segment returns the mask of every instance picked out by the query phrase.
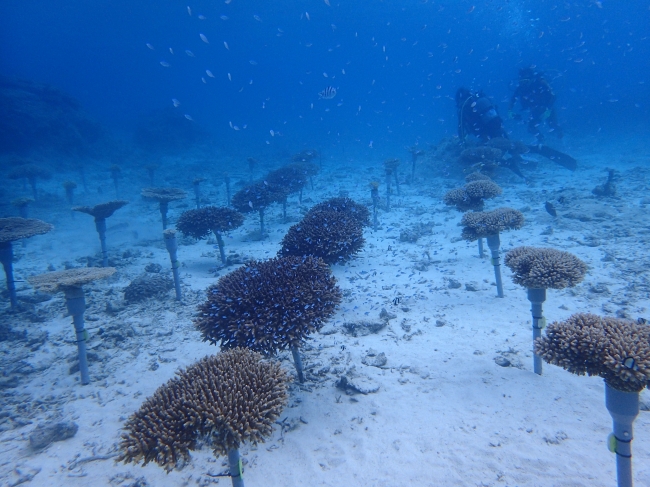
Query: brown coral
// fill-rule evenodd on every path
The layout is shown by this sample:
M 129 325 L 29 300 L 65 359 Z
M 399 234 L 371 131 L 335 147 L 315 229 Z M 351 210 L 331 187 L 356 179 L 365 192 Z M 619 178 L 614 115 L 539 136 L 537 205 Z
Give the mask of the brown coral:
M 489 212 L 475 212 L 465 213 L 460 224 L 464 226 L 462 233 L 463 239 L 470 241 L 497 234 L 504 230 L 517 229 L 521 228 L 524 223 L 524 217 L 522 213 L 511 208 L 499 208 Z
M 616 389 L 627 392 L 639 392 L 650 383 L 650 327 L 632 321 L 583 313 L 573 315 L 563 322 L 555 322 L 548 326 L 545 336 L 535 340 L 535 353 L 551 364 L 560 366 L 572 373 L 579 375 L 597 375 L 604 378 L 606 383 Z
M 342 213 L 358 221 L 363 226 L 370 226 L 370 210 L 364 205 L 360 204 L 349 198 L 345 197 L 335 197 L 324 201 L 313 206 L 307 213 L 307 215 L 313 214 L 320 211 L 333 211 Z
M 81 287 L 90 282 L 108 277 L 114 274 L 117 270 L 113 267 L 93 268 L 78 268 L 68 269 L 61 271 L 50 272 L 27 278 L 32 286 L 42 292 L 49 293 L 63 292 L 68 288 Z
M 73 207 L 72 210 L 88 214 L 92 216 L 97 220 L 100 220 L 108 218 L 116 211 L 127 204 L 128 204 L 128 201 L 122 200 L 115 200 L 99 204 L 92 207 L 84 206 Z
M 550 248 L 539 248 L 523 246 L 509 250 L 504 259 L 504 264 L 512 270 L 514 282 L 528 288 L 561 289 L 574 286 L 583 280 L 588 266 L 581 260 L 571 253 Z
M 211 232 L 220 233 L 231 231 L 241 226 L 244 220 L 244 216 L 237 211 L 226 207 L 220 207 L 208 206 L 203 208 L 188 210 L 181 214 L 176 224 L 176 228 L 185 235 L 188 235 L 197 239 L 202 239 L 208 236 Z
M 37 219 L 28 219 L 17 217 L 10 217 L 8 218 L 0 218 L 0 244 L 6 243 L 47 233 L 53 229 L 54 227 L 50 224 Z
M 328 266 L 320 259 L 312 257 L 280 257 L 262 261 L 253 261 L 220 278 L 218 282 L 207 290 L 207 301 L 199 307 L 199 315 L 195 322 L 204 339 L 225 348 L 244 346 L 268 355 L 273 355 L 279 350 L 300 346 L 309 334 L 320 329 L 328 318 L 332 316 L 341 299 L 341 292 Z
M 483 209 L 485 199 L 489 199 L 497 196 L 502 193 L 502 189 L 495 183 L 489 179 L 481 179 L 469 182 L 462 188 L 453 189 L 447 192 L 443 198 L 444 203 L 449 206 L 455 206 L 457 210 L 464 212 L 470 210 L 474 210 L 479 211 Z
M 120 446 L 118 461 L 138 463 L 154 461 L 168 471 L 176 467 L 181 467 L 190 457 L 189 450 L 196 450 L 204 440 L 213 447 L 215 455 L 225 455 L 245 442 L 256 444 L 263 441 L 272 433 L 273 425 L 278 418 L 287 400 L 287 375 L 277 362 L 263 361 L 260 354 L 240 347 L 205 358 L 183 370 L 156 391 L 126 423 Z

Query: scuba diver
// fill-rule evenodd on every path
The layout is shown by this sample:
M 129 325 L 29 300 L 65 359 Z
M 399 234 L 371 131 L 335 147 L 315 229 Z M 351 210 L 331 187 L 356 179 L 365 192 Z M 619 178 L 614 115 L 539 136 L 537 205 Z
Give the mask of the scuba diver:
M 541 125 L 545 121 L 558 138 L 562 138 L 563 132 L 557 123 L 557 116 L 554 104 L 556 97 L 550 85 L 541 72 L 532 66 L 520 69 L 518 85 L 513 94 L 509 104 L 508 111 L 509 118 L 521 119 L 521 115 L 513 113 L 514 106 L 518 101 L 522 110 L 529 110 L 530 116 L 528 123 L 528 131 L 535 136 L 540 143 L 545 139 L 541 131 Z
M 496 107 L 488 97 L 481 91 L 474 93 L 463 87 L 457 90 L 455 99 L 456 103 L 458 120 L 458 135 L 462 142 L 467 134 L 472 134 L 478 138 L 483 142 L 493 138 L 507 138 L 506 132 L 503 126 L 503 121 L 498 114 Z

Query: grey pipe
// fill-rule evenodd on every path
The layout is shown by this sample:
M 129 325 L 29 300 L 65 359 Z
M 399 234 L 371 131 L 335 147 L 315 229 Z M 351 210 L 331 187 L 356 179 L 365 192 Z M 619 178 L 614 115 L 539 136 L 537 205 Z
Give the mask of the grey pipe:
M 214 231 L 218 246 L 221 260 L 224 265 L 227 263 L 224 248 L 224 243 L 223 239 L 221 235 L 218 231 Z
M 395 169 L 394 172 L 396 186 L 396 190 L 397 196 L 400 196 L 400 190 L 398 176 L 397 169 Z
M 613 432 L 610 436 L 609 441 L 609 447 L 612 452 L 616 454 L 617 475 L 618 487 L 633 487 L 632 464 L 632 455 L 633 423 L 639 412 L 639 392 L 624 392 L 611 387 L 605 383 L 605 390 L 606 406 L 613 420 Z
M 260 228 L 261 233 L 260 238 L 263 238 L 265 230 L 264 223 L 264 208 L 260 208 L 259 210 Z
M 0 261 L 3 265 L 6 277 L 7 289 L 9 293 L 11 308 L 12 310 L 16 310 L 18 304 L 15 283 L 13 273 L 13 250 L 12 241 L 0 243 Z
M 81 376 L 81 384 L 86 385 L 90 383 L 89 373 L 87 360 L 86 345 L 87 333 L 85 329 L 84 317 L 85 309 L 85 299 L 82 287 L 68 287 L 64 289 L 67 309 L 70 315 L 72 316 L 76 334 L 76 338 L 78 349 L 79 368 Z
M 495 278 L 497 289 L 497 295 L 500 299 L 504 297 L 500 266 L 500 255 L 499 251 L 500 245 L 500 237 L 498 233 L 497 234 L 488 236 L 486 238 L 488 246 L 491 252 L 491 262 L 494 267 Z M 482 238 L 478 240 L 481 242 Z
M 106 240 L 106 221 L 103 217 L 102 219 L 95 219 L 96 229 L 99 235 L 101 247 L 102 255 L 102 267 L 108 267 L 108 260 Z
M 291 349 L 294 361 L 294 364 L 297 372 L 298 378 L 301 383 L 304 383 L 304 378 L 303 367 L 301 357 L 298 349 L 296 346 L 292 346 Z
M 195 197 L 196 208 L 199 209 L 200 207 L 200 186 L 198 182 L 193 182 L 193 186 Z
M 389 212 L 390 210 L 390 203 L 391 183 L 391 171 L 386 171 L 386 184 L 387 186 L 386 195 L 387 206 L 386 211 Z
M 182 296 L 180 284 L 179 269 L 179 263 L 177 259 L 177 247 L 176 230 L 172 229 L 167 229 L 163 233 L 165 244 L 170 257 L 174 282 L 176 297 L 177 301 L 182 301 Z
M 372 189 L 371 187 L 371 197 L 373 204 L 373 226 L 375 232 L 378 228 L 377 209 L 378 204 L 379 200 L 379 193 L 377 188 L 373 187 Z
M 240 457 L 239 449 L 233 449 L 228 451 L 229 474 L 231 478 L 232 484 L 233 487 L 244 487 L 243 474 L 243 469 Z
M 159 209 L 161 214 L 162 220 L 163 229 L 164 231 L 167 227 L 167 220 L 168 206 L 168 202 L 166 201 L 160 201 L 159 205 Z
M 484 252 L 483 239 L 479 237 L 478 242 L 479 257 L 482 258 L 484 257 Z
M 546 288 L 528 288 L 527 291 L 528 298 L 531 303 L 533 338 L 533 344 L 536 339 L 541 337 L 541 331 L 546 325 L 546 319 L 543 315 L 542 305 L 546 299 Z M 534 372 L 539 375 L 542 375 L 542 357 L 536 354 L 534 356 Z
M 231 196 L 230 181 L 230 177 L 226 176 L 224 179 L 226 188 L 227 206 L 230 207 L 231 205 Z

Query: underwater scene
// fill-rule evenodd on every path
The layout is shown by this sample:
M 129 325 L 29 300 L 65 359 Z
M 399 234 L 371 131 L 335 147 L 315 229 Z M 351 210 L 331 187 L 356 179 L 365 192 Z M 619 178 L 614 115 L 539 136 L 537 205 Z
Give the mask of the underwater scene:
M 553 0 L 217 0 L 3 0 L 0 9 L 0 487 L 33 486 L 182 487 L 186 486 L 541 487 L 650 487 L 650 40 L 650 0 Z

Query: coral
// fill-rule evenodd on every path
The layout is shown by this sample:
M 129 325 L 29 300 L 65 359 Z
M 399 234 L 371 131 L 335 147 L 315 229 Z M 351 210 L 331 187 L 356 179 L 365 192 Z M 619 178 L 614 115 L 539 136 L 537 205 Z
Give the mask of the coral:
M 333 211 L 342 213 L 356 220 L 362 226 L 370 226 L 370 210 L 364 205 L 360 204 L 349 198 L 345 197 L 338 197 L 336 198 L 331 198 L 315 205 L 310 209 L 307 215 L 310 215 L 322 211 Z M 374 187 L 372 182 L 370 187 Z M 374 183 L 378 187 L 379 183 Z
M 321 155 L 315 150 L 304 150 L 292 156 L 292 162 L 309 162 Z
M 297 164 L 290 164 L 270 172 L 264 179 L 269 185 L 283 188 L 288 195 L 300 191 L 307 181 L 307 175 L 303 169 Z
M 141 190 L 141 195 L 146 199 L 151 199 L 157 201 L 161 203 L 167 203 L 171 201 L 180 200 L 186 198 L 186 192 L 180 189 L 176 188 L 145 188 Z
M 243 188 L 234 194 L 231 202 L 233 207 L 238 211 L 245 213 L 262 210 L 274 203 L 278 203 L 284 201 L 287 195 L 286 190 L 279 186 L 270 184 L 264 181 L 260 181 L 249 185 Z
M 46 169 L 36 165 L 32 164 L 25 164 L 12 169 L 8 174 L 8 178 L 13 180 L 25 178 L 29 180 L 38 179 L 51 179 L 52 175 L 50 171 Z
M 42 292 L 52 294 L 58 292 L 63 292 L 68 288 L 81 287 L 90 282 L 109 277 L 115 273 L 116 269 L 113 267 L 93 268 L 78 268 L 68 269 L 61 271 L 50 272 L 28 278 L 29 283 L 36 289 Z
M 270 355 L 290 347 L 299 347 L 309 334 L 320 329 L 328 318 L 332 316 L 341 299 L 341 292 L 328 266 L 321 259 L 310 257 L 283 257 L 251 262 L 222 277 L 218 282 L 207 290 L 207 301 L 199 307 L 199 315 L 195 322 L 205 340 L 227 349 L 242 346 Z
M 128 204 L 128 201 L 122 200 L 115 200 L 99 204 L 92 207 L 85 206 L 73 207 L 72 210 L 88 214 L 92 216 L 97 220 L 105 219 L 111 216 L 116 211 L 127 204 Z
M 292 255 L 297 256 L 310 255 L 321 258 L 328 264 L 341 263 L 348 260 L 362 249 L 365 242 L 363 235 L 363 227 L 355 217 L 351 217 L 348 213 L 328 210 L 323 210 L 308 213 L 299 223 L 291 226 L 281 243 L 281 249 L 277 254 L 284 256 Z
M 64 181 L 62 184 L 63 188 L 67 191 L 68 190 L 73 190 L 77 188 L 77 183 L 73 181 Z
M 18 217 L 10 217 L 8 218 L 0 218 L 0 244 L 2 244 L 47 233 L 53 229 L 54 227 L 50 224 L 37 219 L 26 219 Z
M 449 206 L 455 206 L 457 210 L 464 212 L 470 210 L 475 210 L 479 211 L 483 209 L 484 205 L 484 199 L 489 199 L 502 194 L 502 189 L 495 183 L 489 179 L 485 180 L 482 179 L 469 182 L 462 188 L 453 189 L 447 192 L 443 198 L 444 203 Z
M 387 173 L 392 173 L 400 164 L 400 160 L 396 158 L 389 158 L 384 161 L 384 167 Z
M 525 221 L 522 213 L 516 210 L 509 208 L 499 208 L 489 212 L 473 212 L 465 213 L 461 221 L 461 225 L 464 226 L 462 233 L 463 239 L 470 241 L 489 236 L 498 234 L 502 231 L 512 229 L 518 229 L 522 227 Z
M 593 194 L 599 197 L 612 197 L 616 195 L 617 188 L 615 182 L 619 178 L 617 170 L 611 169 L 607 169 L 608 177 L 605 183 L 596 186 L 592 191 Z
M 563 322 L 555 322 L 548 326 L 545 336 L 535 340 L 535 353 L 551 364 L 560 366 L 572 373 L 579 375 L 601 376 L 611 388 L 627 392 L 638 392 L 650 384 L 650 327 L 645 324 L 639 324 L 632 321 L 583 313 L 573 315 Z
M 464 187 L 465 190 L 471 199 L 490 199 L 502 194 L 502 189 L 497 184 L 490 180 L 478 180 L 467 183 Z
M 512 270 L 514 282 L 528 288 L 562 289 L 568 287 L 573 287 L 583 280 L 587 269 L 587 265 L 571 253 L 550 248 L 538 248 L 522 246 L 514 248 L 507 253 L 504 259 L 504 264 Z
M 148 273 L 134 279 L 124 290 L 124 299 L 130 303 L 136 303 L 154 297 L 161 297 L 174 287 L 174 282 L 169 278 L 160 274 L 154 274 Z
M 474 181 L 483 180 L 491 181 L 491 178 L 488 176 L 479 172 L 474 172 L 467 174 L 465 177 L 465 181 L 469 183 Z
M 183 370 L 156 391 L 126 423 L 122 436 L 118 460 L 127 463 L 149 462 L 153 461 L 168 470 L 181 466 L 190 459 L 189 451 L 198 449 L 204 441 L 213 447 L 215 455 L 225 455 L 245 442 L 256 444 L 263 441 L 272 433 L 273 425 L 278 418 L 287 400 L 287 375 L 277 362 L 264 362 L 259 354 L 242 348 L 238 348 L 205 358 Z
M 183 235 L 188 235 L 197 239 L 202 239 L 208 236 L 211 232 L 222 233 L 238 228 L 243 224 L 244 218 L 240 212 L 226 207 L 219 207 L 210 206 L 197 209 L 193 209 L 183 212 L 177 220 L 176 227 Z

